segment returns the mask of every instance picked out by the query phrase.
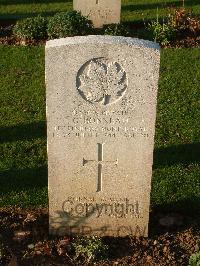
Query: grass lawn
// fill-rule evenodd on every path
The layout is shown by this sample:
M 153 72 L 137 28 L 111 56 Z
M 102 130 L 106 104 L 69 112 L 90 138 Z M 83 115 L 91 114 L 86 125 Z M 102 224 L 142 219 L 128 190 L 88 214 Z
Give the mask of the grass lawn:
M 9 204 L 26 205 L 32 205 L 47 204 L 47 191 L 46 148 L 45 117 L 45 95 L 44 72 L 44 49 L 40 47 L 1 47 L 0 52 L 0 68 L 1 82 L 0 89 L 1 101 L 0 106 L 1 142 L 0 155 L 1 153 L 0 167 L 2 172 L 0 179 L 0 206 Z
M 54 14 L 55 12 L 59 12 L 68 10 L 72 10 L 72 0 L 36 0 L 33 1 L 29 0 L 0 0 L 0 19 L 18 19 L 23 17 L 27 17 L 35 15 L 42 13 L 48 16 Z M 143 17 L 145 20 L 152 19 L 156 19 L 157 9 L 158 8 L 160 18 L 168 14 L 168 7 L 178 7 L 182 6 L 182 0 L 128 0 L 122 0 L 122 21 L 141 21 Z M 194 14 L 200 14 L 200 0 L 185 0 L 185 7 L 188 9 L 192 9 Z
M 46 146 L 45 111 L 44 57 L 44 47 L 28 47 L 0 46 L 0 87 L 1 101 L 0 108 L 1 138 L 0 151 L 1 157 L 0 166 L 1 170 L 0 183 L 0 206 L 12 205 L 23 206 L 47 206 L 47 169 Z M 153 207 L 160 206 L 164 210 L 178 210 L 200 213 L 200 168 L 199 164 L 200 156 L 200 138 L 199 125 L 200 121 L 199 98 L 200 62 L 200 54 L 199 49 L 162 49 L 161 64 L 161 75 L 159 89 L 155 147 L 154 165 L 151 202 Z

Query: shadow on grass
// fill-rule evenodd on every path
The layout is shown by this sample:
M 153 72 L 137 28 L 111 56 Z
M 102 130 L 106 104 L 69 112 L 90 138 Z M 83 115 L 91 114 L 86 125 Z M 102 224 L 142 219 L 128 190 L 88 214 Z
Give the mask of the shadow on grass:
M 72 2 L 72 0 L 66 0 L 64 1 L 60 0 L 0 0 L 0 4 L 3 5 L 11 5 L 26 4 L 26 5 L 33 4 L 41 4 L 56 3 L 65 3 Z
M 34 188 L 41 188 L 47 186 L 48 181 L 47 174 L 47 166 L 42 166 L 44 167 L 34 168 L 21 169 L 13 170 L 15 169 L 0 172 L 0 190 L 1 194 L 4 193 L 15 192 L 19 192 L 27 189 Z
M 59 13 L 56 11 L 50 11 L 48 12 L 44 11 L 46 12 L 42 12 L 26 13 L 22 13 L 6 14 L 1 14 L 0 17 L 0 22 L 6 20 L 11 24 L 15 24 L 17 20 L 25 19 L 26 18 L 35 17 L 39 15 L 43 16 L 44 17 L 48 17 L 52 16 L 56 13 Z
M 194 143 L 190 144 L 185 144 L 172 146 L 164 148 L 155 149 L 154 154 L 154 162 L 153 167 L 154 169 L 163 167 L 168 166 L 170 166 L 178 164 L 188 165 L 192 163 L 199 163 L 200 161 L 200 143 Z
M 153 9 L 161 9 L 171 7 L 182 7 L 182 1 L 164 2 L 160 2 L 156 3 L 156 0 L 154 3 L 142 4 L 137 4 L 131 3 L 127 5 L 122 5 L 122 12 L 131 12 L 135 11 L 144 10 L 142 11 Z M 185 7 L 191 7 L 192 9 L 192 6 L 199 5 L 199 0 L 194 0 L 190 1 L 185 1 Z
M 192 217 L 196 216 L 200 218 L 200 197 L 199 197 L 192 195 L 189 198 L 189 196 L 185 199 L 177 201 L 175 201 L 169 204 L 162 204 L 153 206 L 154 212 L 164 214 L 172 212 L 178 212 L 184 215 L 188 215 L 188 219 L 190 216 Z M 199 225 L 200 227 L 200 224 Z
M 159 7 L 175 6 L 179 6 L 182 5 L 182 1 L 178 1 L 168 2 L 165 1 L 157 3 L 156 4 L 156 0 L 154 3 L 142 4 L 133 4 L 131 3 L 127 5 L 126 6 L 122 5 L 122 10 L 126 10 L 130 11 L 139 10 L 153 9 Z M 10 5 L 27 4 L 25 5 L 34 4 L 39 4 L 58 3 L 67 3 L 74 2 L 71 0 L 64 0 L 66 1 L 60 0 L 0 0 L 0 4 L 3 5 Z M 185 6 L 190 6 L 197 5 L 199 4 L 199 0 L 186 0 L 185 2 Z
M 193 228 L 193 230 L 200 230 L 200 198 L 194 196 L 183 200 L 179 201 L 171 203 L 172 204 L 164 204 L 152 207 L 152 211 L 150 213 L 149 234 L 151 236 L 163 234 L 167 233 L 171 233 L 188 229 Z M 161 218 L 164 218 L 170 222 L 170 216 L 175 218 L 176 223 L 173 224 L 175 225 L 167 226 L 162 226 L 159 222 Z
M 40 122 L 36 122 L 28 124 L 21 124 L 9 127 L 0 128 L 0 143 L 11 142 L 19 140 L 29 140 L 33 139 L 46 137 L 46 122 L 44 121 L 38 121 Z
M 180 6 L 180 2 L 176 1 L 178 2 L 163 3 L 161 2 L 157 3 L 141 4 L 130 4 L 123 6 L 122 7 L 122 12 L 134 12 L 134 11 L 138 12 L 140 10 L 146 11 L 144 10 L 158 9 L 156 8 L 160 9 L 173 6 L 179 7 Z
M 123 12 L 134 12 L 149 10 L 158 8 L 159 10 L 165 8 L 172 7 L 178 8 L 182 6 L 182 2 L 178 1 L 168 2 L 162 2 L 156 3 L 156 0 L 154 3 L 138 4 L 131 3 L 127 5 L 122 5 L 122 14 L 123 16 Z M 3 27 L 5 23 L 4 21 L 8 21 L 6 25 L 15 24 L 17 20 L 19 20 L 25 18 L 32 17 L 36 16 L 40 14 L 40 15 L 48 17 L 49 16 L 53 16 L 57 11 L 48 11 L 46 12 L 36 12 L 32 13 L 32 12 L 23 13 L 1 14 L 0 16 L 0 20 L 2 20 L 1 24 L 2 24 Z M 3 5 L 11 5 L 24 4 L 28 6 L 28 5 L 33 4 L 44 4 L 53 3 L 67 4 L 69 8 L 69 6 L 71 11 L 72 9 L 72 5 L 71 7 L 72 1 L 73 0 L 68 0 L 64 1 L 58 0 L 52 1 L 54 0 L 38 0 L 32 1 L 22 0 L 16 1 L 18 0 L 10 0 L 8 1 L 4 0 L 0 0 L 0 4 Z M 185 0 L 185 7 L 191 8 L 194 6 L 199 5 L 199 0 L 193 0 L 189 1 Z M 66 3 L 71 3 L 70 6 Z M 134 18 L 132 22 L 135 22 Z M 140 21 L 141 22 L 142 20 L 142 16 Z

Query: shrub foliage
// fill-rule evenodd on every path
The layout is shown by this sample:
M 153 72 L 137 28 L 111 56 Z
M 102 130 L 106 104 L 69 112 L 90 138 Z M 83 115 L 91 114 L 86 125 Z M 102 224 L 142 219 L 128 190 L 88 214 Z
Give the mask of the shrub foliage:
M 122 36 L 129 36 L 130 34 L 130 29 L 129 31 L 128 27 L 121 23 L 122 24 L 113 24 L 105 25 L 103 29 L 104 30 L 104 34 L 107 35 Z
M 35 40 L 39 40 L 47 38 L 47 19 L 39 15 L 39 16 L 31 18 L 27 18 L 23 20 L 18 21 L 14 27 L 13 30 L 14 35 L 18 38 L 22 40 L 28 40 L 26 39 Z
M 192 254 L 189 260 L 189 266 L 200 266 L 200 252 L 199 252 L 195 254 Z
M 69 12 L 63 13 L 59 13 L 55 14 L 52 18 L 49 19 L 48 28 L 48 35 L 50 39 L 66 37 L 71 36 L 82 35 L 86 35 L 91 33 L 93 29 L 93 27 L 92 22 L 85 17 L 80 14 L 80 12 L 75 11 L 71 11 Z
M 107 258 L 107 256 L 108 246 L 103 243 L 101 238 L 94 236 L 90 237 L 81 237 L 77 238 L 75 242 L 73 244 L 74 251 L 75 253 L 75 257 L 76 261 L 81 261 L 85 264 L 83 265 L 93 262 L 91 261 L 101 260 Z
M 181 33 L 187 33 L 191 34 L 198 35 L 200 34 L 200 19 L 192 14 L 192 12 L 188 13 L 184 8 L 180 8 L 182 9 L 175 10 L 174 13 L 169 16 L 170 23 L 175 29 Z
M 181 7 L 181 9 L 174 10 L 174 12 L 169 14 L 167 19 L 165 23 L 164 20 L 161 24 L 157 17 L 157 21 L 153 21 L 147 25 L 146 30 L 147 28 L 149 38 L 154 40 L 162 45 L 166 45 L 173 41 L 177 36 L 181 37 L 188 36 L 198 36 L 200 33 L 200 20 L 191 13 L 187 13 L 185 9 Z
M 156 21 L 157 22 L 152 22 L 148 24 L 147 29 L 148 30 L 150 34 L 150 38 L 151 38 L 156 42 L 160 43 L 162 45 L 166 45 L 172 41 L 175 37 L 176 33 L 176 31 L 174 27 L 172 27 L 170 23 L 164 23 L 163 21 L 162 25 L 160 22 Z

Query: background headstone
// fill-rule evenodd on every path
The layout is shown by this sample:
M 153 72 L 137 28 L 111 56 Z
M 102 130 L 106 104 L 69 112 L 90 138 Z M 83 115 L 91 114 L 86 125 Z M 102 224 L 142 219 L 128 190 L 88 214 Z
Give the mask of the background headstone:
M 152 42 L 136 39 L 121 37 L 97 36 L 89 36 L 87 37 L 77 37 L 48 41 L 46 47 L 46 76 L 47 98 L 48 150 L 50 233 L 55 234 L 87 233 L 85 234 L 122 236 L 127 235 L 147 235 L 148 229 L 149 210 L 155 125 L 156 111 L 157 87 L 159 75 L 159 63 L 160 55 L 159 46 Z
M 121 7 L 121 0 L 73 0 L 73 4 L 74 10 L 81 11 L 82 16 L 87 16 L 93 23 L 96 28 L 102 27 L 103 25 L 108 24 L 116 23 L 120 23 Z

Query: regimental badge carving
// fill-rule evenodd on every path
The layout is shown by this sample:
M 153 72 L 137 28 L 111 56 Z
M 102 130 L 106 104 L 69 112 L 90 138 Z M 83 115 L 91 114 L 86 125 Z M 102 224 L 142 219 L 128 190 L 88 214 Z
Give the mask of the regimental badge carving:
M 108 105 L 114 103 L 119 100 L 123 97 L 127 89 L 128 83 L 127 79 L 127 75 L 125 71 L 119 63 L 114 61 L 113 62 L 107 59 L 103 58 L 97 58 L 89 61 L 82 66 L 78 72 L 77 79 L 77 88 L 81 96 L 87 101 L 94 104 L 104 105 Z

